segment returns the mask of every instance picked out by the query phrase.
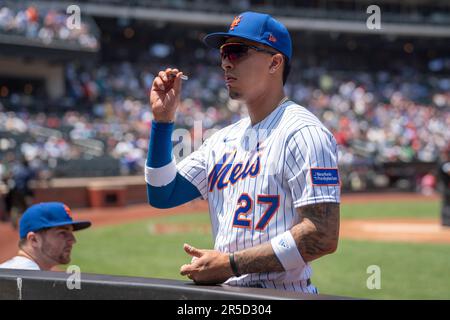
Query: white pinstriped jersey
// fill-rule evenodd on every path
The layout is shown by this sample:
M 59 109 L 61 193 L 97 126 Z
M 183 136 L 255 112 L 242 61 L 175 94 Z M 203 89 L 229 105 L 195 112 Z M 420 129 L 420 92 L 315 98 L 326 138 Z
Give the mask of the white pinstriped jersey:
M 178 172 L 196 186 L 203 198 L 208 200 L 215 249 L 224 252 L 234 252 L 261 244 L 290 229 L 301 220 L 295 208 L 310 204 L 340 201 L 340 189 L 337 165 L 337 145 L 333 136 L 311 112 L 288 100 L 278 107 L 262 121 L 253 126 L 248 117 L 221 130 L 205 141 L 199 149 L 181 161 L 177 166 Z M 305 285 L 313 272 L 307 263 L 306 267 L 287 271 L 244 275 L 227 279 L 226 284 L 240 286 L 255 286 L 315 293 L 315 287 Z

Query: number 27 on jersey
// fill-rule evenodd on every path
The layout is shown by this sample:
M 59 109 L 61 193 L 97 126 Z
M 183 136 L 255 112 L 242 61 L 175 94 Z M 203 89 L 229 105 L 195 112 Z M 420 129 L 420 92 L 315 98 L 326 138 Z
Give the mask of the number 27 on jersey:
M 233 223 L 233 227 L 238 228 L 244 228 L 251 229 L 253 224 L 252 218 L 248 218 L 248 214 L 252 213 L 254 206 L 254 201 L 248 193 L 243 193 L 238 199 L 238 207 L 234 214 Z M 261 217 L 256 224 L 255 230 L 259 231 L 263 231 L 266 227 L 272 218 L 275 214 L 279 207 L 280 201 L 280 195 L 257 195 L 257 200 L 255 204 L 265 206 L 265 210 Z

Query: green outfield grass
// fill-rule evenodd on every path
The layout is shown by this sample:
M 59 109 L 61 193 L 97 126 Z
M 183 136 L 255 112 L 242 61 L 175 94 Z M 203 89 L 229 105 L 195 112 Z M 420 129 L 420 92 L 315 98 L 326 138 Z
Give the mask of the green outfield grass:
M 381 202 L 373 203 L 343 204 L 341 206 L 341 217 L 345 219 L 388 218 L 390 217 L 394 218 L 398 217 L 399 218 L 411 217 L 416 218 L 438 218 L 440 214 L 440 201 L 426 201 L 421 202 L 417 201 L 399 201 L 397 202 L 389 202 L 385 203 Z
M 373 242 L 341 240 L 337 252 L 313 263 L 314 272 L 313 281 L 318 287 L 321 293 L 364 298 L 396 299 L 429 299 L 450 298 L 450 274 L 448 270 L 450 263 L 450 245 L 441 245 Z M 83 272 L 161 278 L 189 280 L 179 275 L 179 267 L 191 260 L 183 251 L 182 246 L 186 242 L 200 248 L 212 248 L 212 239 L 209 229 L 209 217 L 207 213 L 194 214 L 156 218 L 128 224 L 90 229 L 77 233 L 78 243 L 74 249 L 71 263 L 80 266 Z M 376 208 L 370 205 L 344 205 L 342 211 L 343 218 L 357 218 L 360 214 L 361 218 L 384 217 L 390 212 L 400 217 L 409 216 L 399 212 L 407 207 L 412 217 L 438 217 L 438 212 L 421 212 L 418 203 L 391 203 L 377 204 Z M 367 268 L 372 265 L 380 266 L 381 273 L 381 290 L 369 290 L 366 285 L 368 276 Z M 433 203 L 421 203 L 422 209 L 432 211 L 439 207 Z M 164 234 L 154 233 L 157 226 L 170 227 Z
M 151 232 L 151 227 L 158 224 L 169 225 L 204 225 L 209 224 L 209 217 L 207 213 L 165 217 L 161 217 L 123 225 L 103 227 L 77 233 L 78 244 L 74 247 L 71 264 L 75 264 L 81 267 L 83 272 L 160 278 L 187 279 L 178 274 L 179 268 L 182 264 L 190 262 L 190 258 L 184 253 L 183 246 L 185 242 L 201 248 L 211 248 L 213 242 L 210 233 L 206 234 L 194 228 L 191 232 L 157 235 Z
M 313 262 L 312 266 L 314 271 L 313 282 L 318 286 L 320 293 L 327 294 L 375 299 L 450 299 L 450 245 L 394 243 L 341 240 L 338 249 L 335 254 L 329 255 Z M 380 271 L 381 288 L 369 290 L 367 286 L 367 281 L 374 271 L 368 272 L 368 266 L 378 266 Z

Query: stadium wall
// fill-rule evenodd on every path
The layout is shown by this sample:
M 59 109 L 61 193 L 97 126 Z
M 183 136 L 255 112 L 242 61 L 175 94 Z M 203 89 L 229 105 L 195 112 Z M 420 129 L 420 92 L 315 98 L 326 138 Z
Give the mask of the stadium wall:
M 44 79 L 46 91 L 50 98 L 56 99 L 63 96 L 65 91 L 64 68 L 62 64 L 57 64 L 55 63 L 51 64 L 44 60 L 38 60 L 34 59 L 25 61 L 24 59 L 8 58 L 2 57 L 0 60 L 0 76 L 9 76 L 17 78 L 32 79 L 37 78 Z
M 53 201 L 58 200 L 66 203 L 72 207 L 76 208 L 85 207 L 117 207 L 140 203 L 145 203 L 147 200 L 146 190 L 144 178 L 140 176 L 126 176 L 122 177 L 83 178 L 53 179 L 49 185 L 37 185 L 34 187 L 35 195 L 35 202 Z
M 88 193 L 86 187 L 76 187 L 48 188 L 44 188 L 40 187 L 34 189 L 35 195 L 35 202 L 61 201 L 68 204 L 72 207 L 76 208 L 85 207 L 89 207 L 89 198 Z
M 31 188 L 34 192 L 34 203 L 52 201 L 61 201 L 73 208 L 86 208 L 91 207 L 95 208 L 108 207 L 119 207 L 133 204 L 146 203 L 147 197 L 145 183 L 142 177 L 131 176 L 129 177 L 114 177 L 92 178 L 77 178 L 55 179 L 48 183 L 40 183 L 36 184 Z M 6 188 L 0 188 L 0 217 L 4 216 L 4 197 L 6 192 Z

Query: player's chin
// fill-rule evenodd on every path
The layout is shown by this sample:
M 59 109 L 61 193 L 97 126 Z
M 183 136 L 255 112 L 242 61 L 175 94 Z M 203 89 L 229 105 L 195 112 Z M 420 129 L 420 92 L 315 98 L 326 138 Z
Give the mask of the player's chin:
M 70 263 L 71 259 L 70 255 L 66 256 L 68 255 L 65 255 L 60 257 L 58 262 L 60 263 L 58 264 L 62 264 L 64 265 Z
M 66 250 L 60 255 L 59 260 L 60 264 L 68 264 L 71 260 L 71 249 L 67 250 Z
M 241 99 L 242 97 L 241 93 L 229 87 L 228 89 L 229 93 L 229 97 L 232 99 L 237 100 Z

